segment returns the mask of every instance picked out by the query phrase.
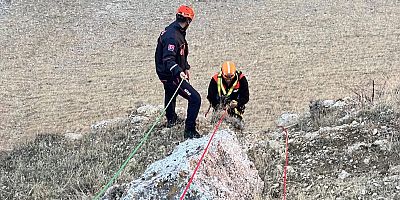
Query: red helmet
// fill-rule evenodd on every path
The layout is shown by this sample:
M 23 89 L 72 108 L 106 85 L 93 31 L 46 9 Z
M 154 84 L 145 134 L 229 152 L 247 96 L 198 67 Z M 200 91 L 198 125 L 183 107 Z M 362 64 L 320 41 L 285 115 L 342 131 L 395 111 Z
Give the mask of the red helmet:
M 186 18 L 190 18 L 188 19 L 193 20 L 194 16 L 194 10 L 188 6 L 184 5 L 181 5 L 178 9 L 176 14 L 180 15 Z

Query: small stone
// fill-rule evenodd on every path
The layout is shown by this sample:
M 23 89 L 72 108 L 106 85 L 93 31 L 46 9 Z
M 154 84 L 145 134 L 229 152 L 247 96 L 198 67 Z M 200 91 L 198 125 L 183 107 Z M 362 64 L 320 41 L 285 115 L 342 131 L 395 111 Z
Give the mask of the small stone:
M 65 136 L 67 139 L 72 140 L 79 140 L 84 136 L 82 134 L 72 133 L 66 133 Z
M 338 176 L 339 179 L 344 179 L 350 176 L 352 174 L 350 174 L 344 170 L 342 170 L 340 174 Z
M 363 195 L 367 194 L 367 191 L 364 189 L 362 189 L 360 193 Z

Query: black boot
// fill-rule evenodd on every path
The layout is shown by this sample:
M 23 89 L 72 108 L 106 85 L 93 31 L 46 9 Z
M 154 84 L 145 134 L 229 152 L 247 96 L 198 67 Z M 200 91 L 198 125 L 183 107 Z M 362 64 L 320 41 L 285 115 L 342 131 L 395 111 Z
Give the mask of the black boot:
M 171 128 L 177 124 L 185 122 L 184 121 L 184 120 L 180 118 L 176 115 L 171 119 L 167 120 L 167 128 Z
M 186 139 L 190 138 L 188 139 L 199 138 L 202 136 L 195 130 L 189 130 L 185 129 L 184 134 L 184 138 Z
M 176 120 L 172 119 L 171 120 L 167 120 L 167 128 L 171 128 L 176 125 Z

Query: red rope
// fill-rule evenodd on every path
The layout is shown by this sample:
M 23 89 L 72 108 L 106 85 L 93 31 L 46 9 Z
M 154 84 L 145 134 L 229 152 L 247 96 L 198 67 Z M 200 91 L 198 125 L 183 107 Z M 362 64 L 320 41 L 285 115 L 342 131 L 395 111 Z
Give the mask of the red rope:
M 214 131 L 208 142 L 208 143 L 201 157 L 197 163 L 197 165 L 186 187 L 180 198 L 180 200 L 183 200 L 185 196 L 185 195 L 189 188 L 199 167 L 206 153 L 213 138 L 215 134 L 218 129 L 218 128 L 222 122 L 227 112 L 226 109 L 224 113 L 221 117 L 214 129 Z
M 287 128 L 282 127 L 284 126 L 278 126 L 281 127 L 284 132 L 285 132 L 286 137 L 285 141 L 286 147 L 285 151 L 286 155 L 286 159 L 284 169 L 283 186 L 284 187 L 283 190 L 283 200 L 286 200 L 286 192 L 287 174 L 288 158 L 288 135 Z

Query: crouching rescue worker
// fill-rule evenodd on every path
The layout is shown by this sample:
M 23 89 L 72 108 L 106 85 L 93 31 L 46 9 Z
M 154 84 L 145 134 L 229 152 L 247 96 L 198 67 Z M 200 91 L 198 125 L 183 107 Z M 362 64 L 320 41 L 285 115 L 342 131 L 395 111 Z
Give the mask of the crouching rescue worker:
M 189 53 L 187 42 L 185 38 L 187 29 L 194 17 L 194 12 L 192 8 L 183 5 L 178 8 L 176 15 L 176 20 L 163 30 L 159 36 L 155 56 L 156 72 L 164 87 L 165 92 L 164 105 L 166 106 L 171 99 L 170 105 L 166 109 L 167 127 L 171 127 L 175 125 L 178 119 L 175 109 L 176 105 L 176 95 L 172 96 L 175 92 L 187 100 L 188 100 L 187 117 L 185 121 L 185 125 L 184 138 L 198 138 L 202 136 L 196 131 L 196 121 L 201 104 L 201 98 L 199 93 L 190 85 L 188 81 L 190 77 L 189 73 L 190 65 L 188 64 L 187 57 Z M 183 81 L 179 88 L 178 87 L 182 79 Z
M 242 129 L 243 127 L 242 119 L 245 108 L 245 104 L 249 102 L 249 92 L 247 79 L 241 71 L 237 70 L 235 64 L 230 61 L 226 61 L 222 64 L 220 72 L 217 72 L 211 79 L 208 89 L 208 94 L 207 98 L 214 110 L 222 109 L 226 108 L 229 115 L 237 118 L 240 123 L 238 128 Z

